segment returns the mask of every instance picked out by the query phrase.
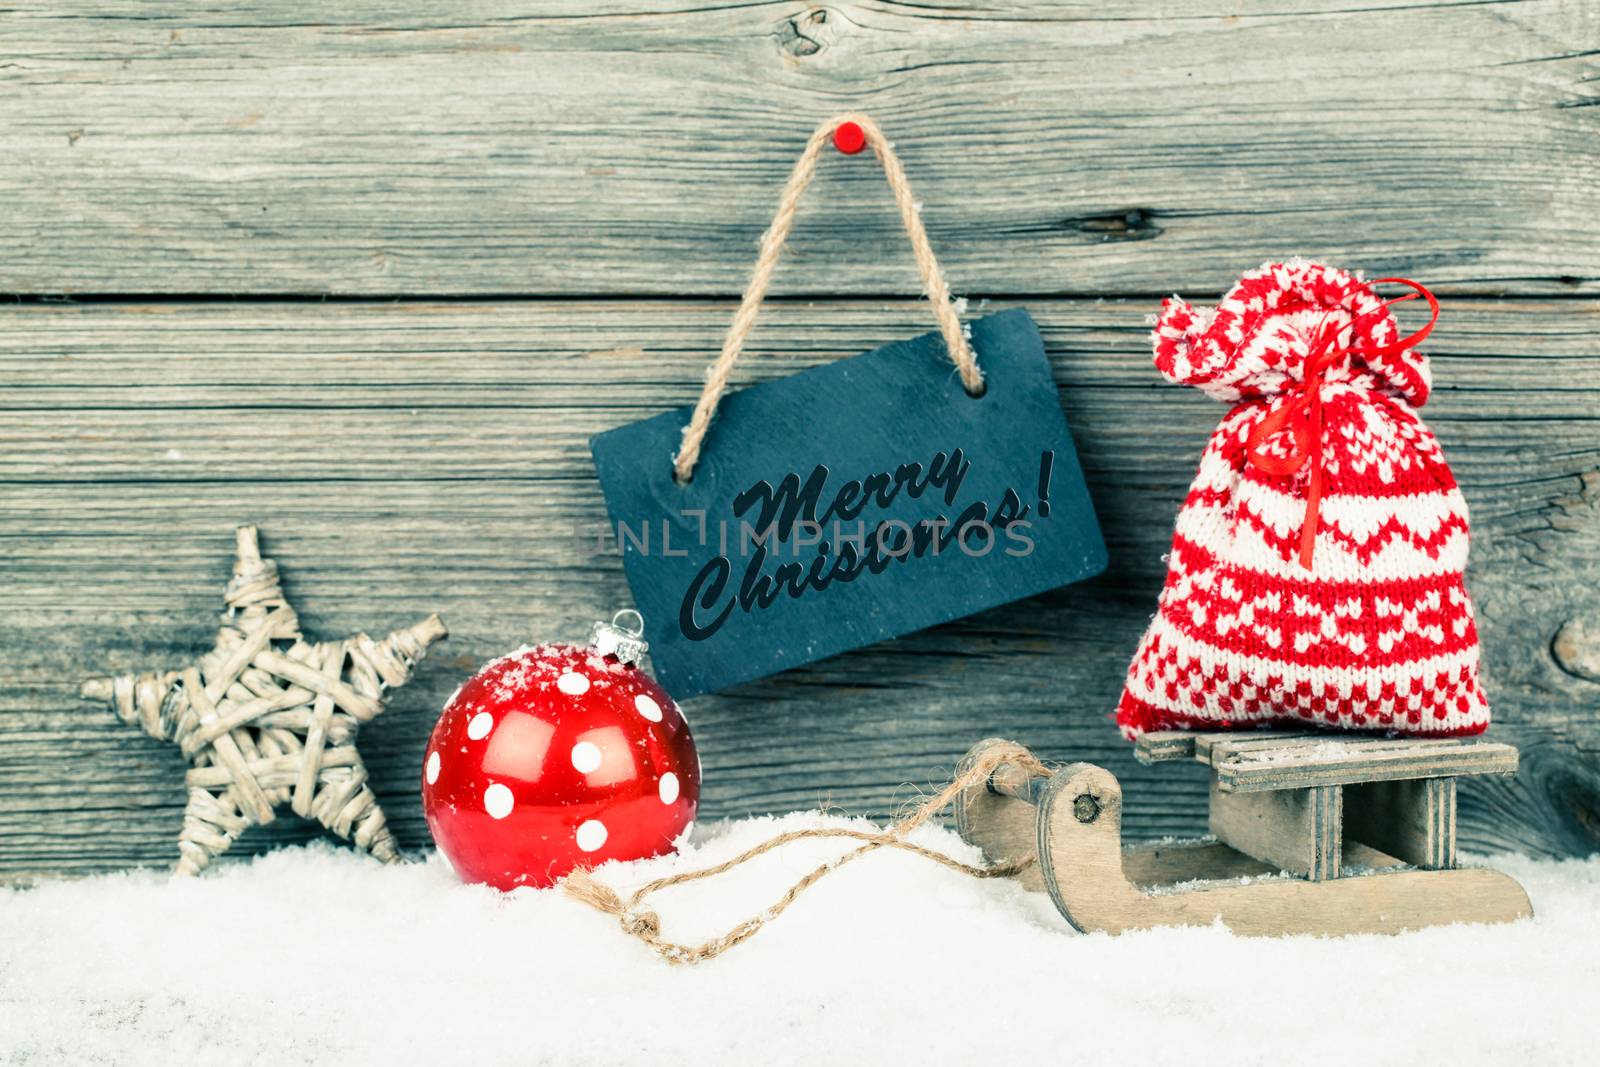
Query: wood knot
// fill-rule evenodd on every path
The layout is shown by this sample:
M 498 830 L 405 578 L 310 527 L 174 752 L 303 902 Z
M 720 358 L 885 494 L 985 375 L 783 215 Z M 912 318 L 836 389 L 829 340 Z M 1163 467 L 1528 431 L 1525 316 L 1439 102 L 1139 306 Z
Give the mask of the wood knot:
M 1086 824 L 1093 823 L 1099 816 L 1101 809 L 1099 801 L 1092 794 L 1079 794 L 1074 800 L 1073 805 L 1074 817 L 1081 823 Z
M 1156 212 L 1148 208 L 1131 207 L 1094 214 L 1071 217 L 1061 221 L 1060 229 L 1085 235 L 1103 242 L 1149 240 L 1160 236 L 1165 230 L 1155 222 Z
M 817 55 L 832 43 L 834 34 L 832 16 L 827 8 L 817 7 L 808 10 L 801 14 L 784 20 L 779 26 L 775 35 L 781 50 L 790 56 L 797 58 L 807 58 Z
M 1579 617 L 1567 621 L 1559 630 L 1552 641 L 1551 650 L 1553 657 L 1562 670 L 1575 677 L 1592 682 L 1600 682 L 1600 619 L 1589 623 Z

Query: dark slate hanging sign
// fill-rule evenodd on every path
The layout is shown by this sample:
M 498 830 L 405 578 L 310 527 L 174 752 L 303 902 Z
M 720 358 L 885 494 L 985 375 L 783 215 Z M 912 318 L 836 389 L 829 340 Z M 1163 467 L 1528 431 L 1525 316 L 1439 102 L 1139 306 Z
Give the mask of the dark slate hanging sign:
M 1106 568 L 1106 552 L 1036 326 L 1020 308 L 972 322 L 971 339 L 988 386 L 981 398 L 968 395 L 952 368 L 939 333 L 931 333 L 724 397 L 691 482 L 682 486 L 673 479 L 672 459 L 691 409 L 686 408 L 597 435 L 591 445 L 615 535 L 661 683 L 680 700 L 723 688 L 1091 577 Z

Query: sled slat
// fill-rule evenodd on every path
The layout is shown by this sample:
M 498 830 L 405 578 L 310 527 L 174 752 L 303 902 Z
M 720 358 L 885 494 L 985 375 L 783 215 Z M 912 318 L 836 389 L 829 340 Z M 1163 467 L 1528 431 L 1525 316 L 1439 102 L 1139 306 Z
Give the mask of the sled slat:
M 1213 732 L 1196 735 L 1195 757 L 1201 762 L 1211 764 L 1214 750 L 1219 746 L 1225 746 L 1231 752 L 1247 752 L 1280 748 L 1290 742 L 1316 738 L 1329 739 L 1327 734 L 1318 734 L 1302 731 L 1253 731 L 1245 732 L 1234 731 L 1230 732 Z
M 1048 778 L 1037 776 L 1025 768 L 1014 764 L 1002 763 L 992 773 L 989 780 L 989 788 L 991 792 L 1035 805 L 1038 805 L 1038 793 L 1043 784 L 1048 782 Z
M 1179 731 L 1154 731 L 1141 734 L 1135 742 L 1135 756 L 1142 764 L 1151 765 L 1160 762 L 1195 758 L 1197 735 L 1191 732 Z
M 1232 848 L 1278 868 L 1319 882 L 1339 877 L 1341 857 L 1341 787 L 1335 785 L 1314 788 L 1251 793 L 1225 793 L 1214 780 L 1211 795 L 1210 818 L 1211 832 Z
M 1357 784 L 1346 789 L 1346 828 L 1348 838 L 1380 849 L 1422 869 L 1449 869 L 1455 867 L 1456 780 L 1451 777 Z
M 1253 792 L 1396 780 L 1515 773 L 1518 762 L 1517 749 L 1508 745 L 1465 740 L 1369 739 L 1333 739 L 1323 735 L 1265 745 L 1228 741 L 1213 744 L 1210 760 L 1218 788 L 1224 792 Z
M 1408 866 L 1405 862 L 1394 856 L 1356 841 L 1351 840 L 1346 836 L 1342 843 L 1340 862 L 1340 877 L 1345 878 L 1353 875 L 1389 871 Z
M 1208 881 L 1217 881 L 1277 874 L 1277 867 L 1246 855 L 1218 841 L 1195 840 L 1178 842 L 1147 842 L 1124 846 L 1122 859 L 1124 876 L 1133 884 L 1143 889 L 1169 887 L 1179 884 Z

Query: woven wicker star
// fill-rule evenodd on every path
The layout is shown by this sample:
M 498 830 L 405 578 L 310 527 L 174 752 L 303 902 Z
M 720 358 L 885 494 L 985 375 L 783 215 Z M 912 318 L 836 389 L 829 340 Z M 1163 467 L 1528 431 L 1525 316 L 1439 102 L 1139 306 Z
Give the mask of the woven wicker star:
M 275 562 L 260 556 L 257 529 L 249 526 L 236 530 L 237 557 L 215 648 L 186 669 L 90 679 L 81 687 L 84 698 L 109 702 L 121 719 L 159 739 L 176 743 L 193 765 L 185 777 L 189 791 L 176 872 L 194 875 L 227 849 L 248 826 L 272 822 L 275 808 L 284 803 L 384 862 L 397 862 L 399 855 L 354 743 L 358 727 L 381 713 L 386 690 L 405 684 L 430 645 L 448 634 L 437 614 L 377 642 L 362 633 L 338 642 L 311 643 L 302 638 L 295 612 L 283 595 Z

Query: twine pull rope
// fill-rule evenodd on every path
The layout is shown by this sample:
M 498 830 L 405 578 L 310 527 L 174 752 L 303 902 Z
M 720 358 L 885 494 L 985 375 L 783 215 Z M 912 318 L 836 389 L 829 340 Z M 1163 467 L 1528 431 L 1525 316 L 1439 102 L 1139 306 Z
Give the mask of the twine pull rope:
M 717 359 L 708 368 L 706 382 L 689 422 L 682 430 L 682 445 L 673 460 L 675 480 L 686 484 L 691 478 L 719 402 L 727 390 L 732 369 L 742 351 L 769 286 L 783 246 L 792 229 L 799 200 L 814 177 L 820 152 L 834 131 L 844 122 L 858 125 L 881 164 L 896 201 L 929 300 L 949 354 L 969 395 L 981 395 L 984 379 L 951 301 L 949 290 L 922 223 L 920 213 L 899 158 L 877 124 L 865 114 L 844 113 L 828 119 L 816 128 L 796 163 L 783 190 L 774 218 L 760 241 L 758 257 Z
M 1034 864 L 1036 855 L 1012 862 L 983 867 L 966 864 L 934 850 L 906 841 L 905 836 L 951 804 L 963 791 L 989 779 L 1002 764 L 1017 766 L 1039 776 L 1051 773 L 1049 768 L 1021 745 L 999 744 L 989 747 L 981 758 L 937 793 L 883 832 L 841 828 L 814 828 L 781 833 L 715 866 L 666 876 L 643 885 L 626 898 L 582 868 L 574 870 L 560 884 L 570 896 L 617 918 L 624 932 L 646 944 L 671 964 L 693 964 L 709 960 L 750 938 L 789 907 L 807 888 L 842 866 L 882 846 L 909 852 L 976 878 L 1011 876 Z M 658 913 L 643 908 L 644 901 L 661 890 L 721 874 L 796 840 L 840 838 L 863 842 L 860 847 L 819 865 L 792 885 L 775 903 L 710 940 L 694 945 L 673 942 L 663 937 Z

